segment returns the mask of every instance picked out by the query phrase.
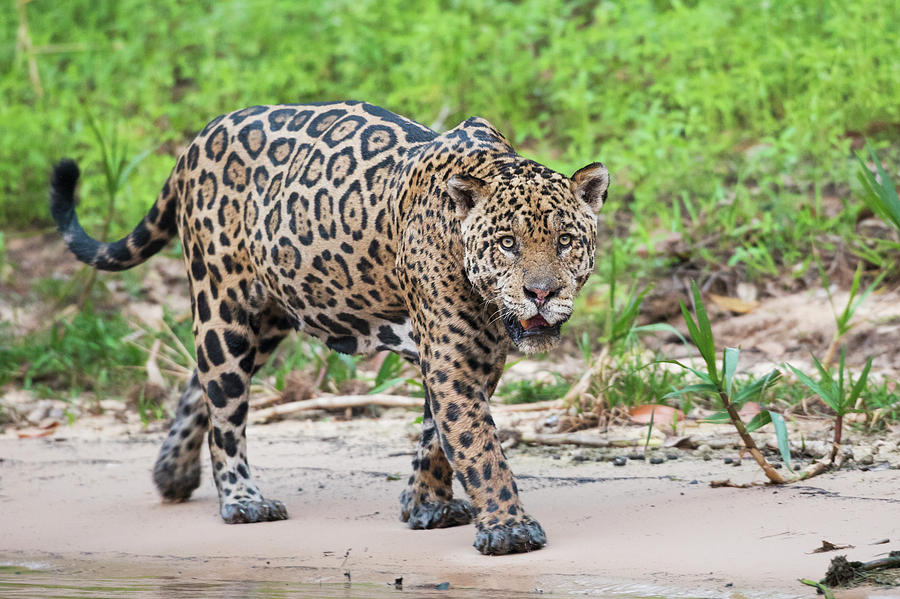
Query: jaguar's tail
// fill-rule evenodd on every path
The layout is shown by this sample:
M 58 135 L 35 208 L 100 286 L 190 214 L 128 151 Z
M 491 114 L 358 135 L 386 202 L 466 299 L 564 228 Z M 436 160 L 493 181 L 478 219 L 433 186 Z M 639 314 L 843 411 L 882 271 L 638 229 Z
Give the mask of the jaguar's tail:
M 177 232 L 176 217 L 176 193 L 172 173 L 150 211 L 128 235 L 118 241 L 109 243 L 100 242 L 90 237 L 81 226 L 75 212 L 75 187 L 80 174 L 77 164 L 72 159 L 64 159 L 55 165 L 51 179 L 50 210 L 69 249 L 79 260 L 98 269 L 112 271 L 124 270 L 140 264 L 163 248 Z

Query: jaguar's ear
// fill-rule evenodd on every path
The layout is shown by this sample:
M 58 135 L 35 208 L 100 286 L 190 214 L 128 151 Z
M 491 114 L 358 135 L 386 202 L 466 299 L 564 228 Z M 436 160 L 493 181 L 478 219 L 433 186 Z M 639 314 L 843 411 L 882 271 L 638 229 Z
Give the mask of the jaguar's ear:
M 461 174 L 455 174 L 446 182 L 446 189 L 448 193 L 454 201 L 456 206 L 456 215 L 461 220 L 465 219 L 471 209 L 478 203 L 484 199 L 487 195 L 488 186 L 483 180 L 469 175 Z
M 575 172 L 572 177 L 573 191 L 578 199 L 588 204 L 594 212 L 599 211 L 606 199 L 610 180 L 608 171 L 602 163 L 596 162 L 588 165 Z

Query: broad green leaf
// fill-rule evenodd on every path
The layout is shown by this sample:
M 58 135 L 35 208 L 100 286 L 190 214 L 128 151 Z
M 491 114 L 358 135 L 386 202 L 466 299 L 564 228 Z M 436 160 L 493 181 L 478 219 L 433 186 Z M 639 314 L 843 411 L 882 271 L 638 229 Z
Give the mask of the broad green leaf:
M 726 393 L 730 398 L 732 394 L 731 392 L 732 388 L 733 378 L 736 368 L 740 351 L 739 349 L 735 348 L 725 347 L 723 354 L 723 376 L 722 376 L 726 389 Z
M 747 432 L 749 433 L 757 430 L 772 421 L 768 411 L 764 410 L 755 415 L 745 426 Z
M 392 352 L 387 355 L 382 362 L 376 375 L 374 383 L 375 387 L 381 386 L 384 382 L 395 378 L 403 367 L 403 358 L 398 354 Z
M 696 281 L 692 281 L 692 292 L 694 301 L 697 320 L 697 327 L 700 337 L 700 343 L 698 346 L 702 356 L 706 362 L 711 376 L 715 382 L 718 382 L 715 360 L 715 350 L 711 327 L 702 299 L 702 296 L 696 284 Z
M 861 157 L 857 156 L 861 168 L 858 174 L 859 179 L 868 192 L 863 198 L 867 205 L 886 222 L 890 222 L 900 230 L 900 201 L 892 181 L 885 171 L 873 148 L 867 141 L 866 148 L 871 159 L 876 166 L 878 178 L 870 171 Z
M 743 387 L 734 397 L 733 402 L 736 406 L 740 406 L 758 394 L 775 385 L 781 378 L 781 372 L 776 369 L 769 373 L 764 377 L 755 380 Z
M 860 165 L 860 169 L 857 174 L 859 180 L 867 192 L 863 196 L 863 200 L 870 209 L 883 220 L 892 224 L 900 230 L 900 206 L 893 206 L 873 173 L 868 168 L 863 159 L 857 155 L 857 159 Z
M 816 382 L 811 379 L 805 374 L 790 364 L 786 364 L 794 373 L 801 382 L 818 395 L 833 409 L 837 412 L 840 407 L 831 392 L 825 390 Z
M 683 300 L 679 300 L 683 318 L 688 329 L 689 335 L 694 343 L 699 349 L 701 342 L 701 335 L 688 309 Z
M 666 399 L 680 396 L 688 393 L 707 394 L 714 395 L 718 394 L 718 387 L 710 383 L 704 383 L 698 384 L 689 385 L 685 387 L 671 392 L 662 397 Z
M 504 372 L 505 372 L 524 360 L 526 358 L 521 358 L 507 363 L 504 367 Z
M 680 362 L 676 360 L 658 360 L 654 363 L 669 363 L 677 365 L 684 369 L 688 370 L 703 381 L 708 384 L 715 385 L 712 379 L 708 374 L 695 369 Z M 718 391 L 718 387 L 716 386 L 716 391 Z
M 843 324 L 845 331 L 849 324 L 849 322 L 856 310 L 878 286 L 889 271 L 883 269 L 871 284 L 866 287 L 862 294 L 857 297 L 857 293 L 860 285 L 861 278 L 863 271 L 863 263 L 859 262 L 856 269 L 853 280 L 847 305 L 839 319 Z
M 783 416 L 777 412 L 769 411 L 768 412 L 775 429 L 778 446 L 781 455 L 787 468 L 792 471 L 790 459 L 790 451 L 788 435 L 786 425 Z
M 839 402 L 841 402 L 842 406 L 846 408 L 844 379 L 845 369 L 846 347 L 841 347 L 838 370 L 837 369 L 838 379 L 836 388 L 837 392 L 835 396 Z
M 798 579 L 801 583 L 809 586 L 814 587 L 823 595 L 824 599 L 835 599 L 833 592 L 825 585 L 823 583 L 807 579 Z
M 702 335 L 699 330 L 683 301 L 680 301 L 681 308 L 684 319 L 690 335 L 694 343 L 697 347 L 707 365 L 708 373 L 704 378 L 717 384 L 718 380 L 714 360 L 712 363 L 703 356 L 703 350 L 701 346 L 703 344 Z M 688 368 L 693 372 L 699 376 L 699 374 L 695 369 Z
M 850 408 L 855 406 L 857 398 L 860 396 L 865 387 L 872 363 L 872 357 L 869 357 L 864 368 L 854 386 L 853 387 L 847 403 Z
M 730 416 L 726 410 L 721 410 L 703 419 L 702 418 L 701 422 L 708 423 L 726 423 L 731 422 Z
M 677 329 L 670 325 L 665 323 L 655 323 L 653 324 L 645 325 L 634 327 L 632 330 L 636 333 L 668 332 L 677 336 L 684 344 L 688 343 L 684 337 Z
M 884 197 L 897 203 L 896 205 L 900 206 L 900 201 L 898 201 L 898 195 L 891 179 L 885 171 L 874 150 L 867 140 L 866 143 L 866 147 L 875 165 L 881 180 L 879 186 L 882 190 Z
M 832 376 L 830 372 L 824 367 L 815 355 L 811 355 L 814 363 L 819 373 L 821 378 L 824 380 L 833 381 Z
M 381 393 L 401 384 L 407 380 L 402 377 L 395 378 L 389 379 L 376 386 L 367 393 L 370 394 L 374 394 Z

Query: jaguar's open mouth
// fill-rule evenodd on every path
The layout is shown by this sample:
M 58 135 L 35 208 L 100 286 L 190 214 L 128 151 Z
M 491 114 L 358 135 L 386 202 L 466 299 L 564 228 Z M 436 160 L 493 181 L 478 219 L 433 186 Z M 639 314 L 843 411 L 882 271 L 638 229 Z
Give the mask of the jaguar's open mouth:
M 513 342 L 517 344 L 522 340 L 531 337 L 545 337 L 558 338 L 560 335 L 560 328 L 563 321 L 558 322 L 552 326 L 539 314 L 527 320 L 519 320 L 514 316 L 505 317 L 503 321 L 509 335 Z

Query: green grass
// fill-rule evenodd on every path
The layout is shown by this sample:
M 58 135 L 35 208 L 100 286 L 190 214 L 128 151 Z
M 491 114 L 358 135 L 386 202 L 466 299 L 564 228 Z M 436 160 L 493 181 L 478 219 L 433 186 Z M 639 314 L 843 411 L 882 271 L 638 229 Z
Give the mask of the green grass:
M 541 401 L 559 399 L 569 390 L 570 385 L 559 373 L 552 373 L 553 382 L 545 381 L 534 381 L 526 379 L 504 384 L 497 389 L 496 394 L 505 404 L 531 403 Z
M 0 324 L 0 385 L 13 381 L 27 389 L 32 388 L 49 395 L 77 394 L 79 390 L 99 392 L 112 388 L 121 389 L 145 378 L 144 372 L 138 368 L 146 358 L 143 351 L 124 342 L 122 338 L 132 332 L 130 325 L 119 315 L 107 313 L 97 313 L 88 305 L 70 320 L 61 319 L 33 336 L 14 338 L 7 324 Z
M 597 158 L 606 160 L 614 174 L 612 210 L 622 209 L 626 196 L 633 213 L 659 215 L 636 225 L 638 239 L 647 240 L 654 229 L 749 227 L 749 248 L 757 235 L 777 242 L 767 246 L 779 259 L 804 232 L 785 229 L 814 180 L 850 184 L 850 132 L 869 132 L 900 122 L 900 57 L 893 32 L 900 30 L 900 2 L 650 2 L 609 3 L 529 0 L 514 4 L 496 2 L 410 3 L 391 1 L 142 3 L 135 0 L 28 4 L 29 31 L 34 45 L 48 50 L 35 56 L 45 95 L 38 97 L 29 81 L 25 57 L 15 51 L 17 19 L 9 12 L 0 29 L 0 84 L 5 100 L 0 107 L 1 223 L 48 223 L 44 207 L 48 164 L 64 154 L 75 155 L 88 167 L 83 192 L 87 224 L 101 225 L 102 181 L 99 150 L 91 135 L 87 108 L 99 120 L 117 127 L 132 151 L 153 150 L 129 184 L 131 198 L 113 223 L 119 233 L 133 225 L 155 196 L 183 144 L 213 116 L 247 104 L 364 98 L 429 124 L 445 108 L 445 127 L 475 113 L 489 118 L 533 157 L 568 173 Z
M 855 253 L 896 280 L 897 245 L 858 238 L 856 228 L 864 194 L 887 194 L 892 189 L 859 174 L 855 153 L 866 136 L 886 167 L 900 163 L 900 68 L 896 31 L 900 31 L 900 1 L 640 0 L 633 1 L 551 0 L 354 1 L 230 0 L 196 2 L 117 0 L 34 1 L 27 4 L 28 34 L 37 51 L 30 56 L 16 45 L 20 23 L 16 10 L 3 11 L 0 24 L 0 283 L 22 274 L 8 259 L 7 243 L 19 229 L 52 229 L 46 203 L 49 166 L 64 155 L 77 158 L 83 167 L 80 216 L 88 231 L 120 237 L 145 214 L 185 144 L 214 116 L 246 105 L 362 98 L 418 120 L 442 130 L 473 114 L 489 118 L 527 155 L 567 174 L 598 158 L 609 166 L 614 183 L 602 217 L 597 272 L 586 291 L 605 300 L 588 307 L 582 298 L 573 328 L 586 359 L 604 342 L 615 342 L 619 377 L 594 385 L 620 404 L 658 400 L 684 379 L 641 358 L 635 321 L 643 287 L 673 266 L 690 265 L 702 271 L 736 270 L 740 279 L 759 281 L 788 276 L 804 277 L 818 263 L 811 257 Z M 16 339 L 0 325 L 0 379 L 56 389 L 125 383 L 141 351 L 114 344 L 128 325 L 115 315 L 87 312 L 77 326 L 53 327 L 28 339 Z M 326 370 L 325 386 L 357 377 L 356 364 L 305 343 L 286 351 L 265 370 L 280 386 L 289 369 Z M 46 279 L 37 295 L 70 299 L 77 286 Z M 677 255 L 656 249 L 656 241 L 673 232 L 681 235 L 683 247 Z M 375 382 L 387 389 L 406 381 L 391 363 Z M 523 384 L 506 390 L 506 396 L 539 397 L 548 389 Z M 189 323 L 169 323 L 190 350 Z M 110 165 L 117 167 L 115 212 L 111 212 Z M 104 158 L 97 132 L 121 151 Z M 29 59 L 37 65 L 42 96 L 29 76 Z

